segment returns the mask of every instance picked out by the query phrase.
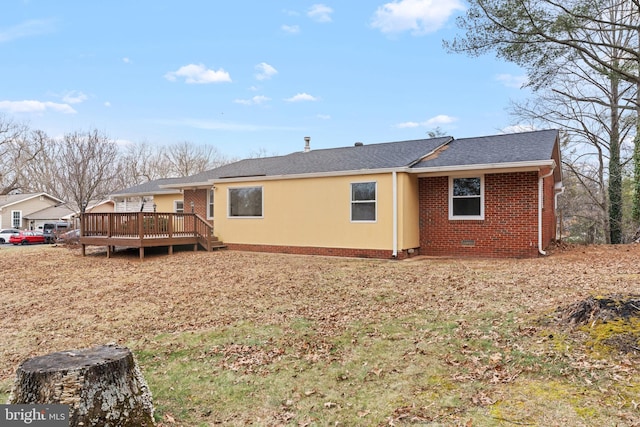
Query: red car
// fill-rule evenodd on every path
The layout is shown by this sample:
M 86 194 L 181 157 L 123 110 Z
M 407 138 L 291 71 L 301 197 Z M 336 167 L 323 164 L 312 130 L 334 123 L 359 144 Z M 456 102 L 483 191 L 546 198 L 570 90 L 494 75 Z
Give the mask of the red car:
M 28 244 L 32 244 L 45 243 L 45 239 L 43 234 L 38 232 L 32 231 L 20 231 L 20 232 L 9 237 L 9 243 L 16 245 L 21 244 L 23 245 Z

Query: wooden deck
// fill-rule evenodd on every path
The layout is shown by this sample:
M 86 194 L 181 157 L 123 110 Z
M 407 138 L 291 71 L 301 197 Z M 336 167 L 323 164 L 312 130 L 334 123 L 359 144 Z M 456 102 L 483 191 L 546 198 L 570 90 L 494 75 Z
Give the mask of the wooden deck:
M 144 248 L 151 247 L 169 247 L 169 254 L 173 254 L 173 247 L 179 245 L 193 245 L 194 252 L 199 246 L 208 251 L 225 247 L 222 243 L 213 236 L 213 228 L 209 223 L 197 214 L 177 213 L 162 213 L 135 212 L 131 213 L 86 213 L 81 216 L 80 227 L 81 232 L 80 241 L 83 257 L 87 246 L 107 246 L 107 257 L 111 256 L 116 247 L 130 247 L 139 248 L 140 259 L 144 259 Z

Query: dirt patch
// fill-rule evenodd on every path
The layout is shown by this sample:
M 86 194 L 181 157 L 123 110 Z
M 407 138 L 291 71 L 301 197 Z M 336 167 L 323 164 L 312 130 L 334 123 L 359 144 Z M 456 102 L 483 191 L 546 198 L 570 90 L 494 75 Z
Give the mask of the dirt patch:
M 611 349 L 624 354 L 640 355 L 640 294 L 614 294 L 605 296 L 591 296 L 585 299 L 558 309 L 556 313 L 558 322 L 563 326 L 576 328 L 589 334 L 588 345 L 594 349 L 606 352 Z
M 592 296 L 563 308 L 558 309 L 559 320 L 569 326 L 578 325 L 587 325 L 597 321 L 605 322 L 622 319 L 627 320 L 640 317 L 640 295 L 612 295 L 608 296 Z

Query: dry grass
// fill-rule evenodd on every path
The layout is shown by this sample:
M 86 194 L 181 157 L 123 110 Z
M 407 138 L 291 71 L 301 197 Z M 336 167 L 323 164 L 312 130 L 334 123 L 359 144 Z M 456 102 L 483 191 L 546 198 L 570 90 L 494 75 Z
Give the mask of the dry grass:
M 582 247 L 555 251 L 550 257 L 524 260 L 415 259 L 402 262 L 233 252 L 178 252 L 173 255 L 150 255 L 141 263 L 135 254 L 119 254 L 108 260 L 102 252 L 82 258 L 78 251 L 58 247 L 0 248 L 0 259 L 4 272 L 0 292 L 0 380 L 6 392 L 18 363 L 31 356 L 113 342 L 129 346 L 139 354 L 164 424 L 187 425 L 233 424 L 276 425 L 381 424 L 440 423 L 448 425 L 639 425 L 637 359 L 633 354 L 603 356 L 592 352 L 575 333 L 539 321 L 559 307 L 594 295 L 637 293 L 640 288 L 640 246 Z M 203 377 L 219 375 L 220 387 L 240 396 L 221 405 L 221 396 L 193 398 L 193 390 L 204 394 Z M 193 388 L 191 397 L 182 397 L 176 377 L 189 377 L 189 370 L 196 372 L 184 388 Z

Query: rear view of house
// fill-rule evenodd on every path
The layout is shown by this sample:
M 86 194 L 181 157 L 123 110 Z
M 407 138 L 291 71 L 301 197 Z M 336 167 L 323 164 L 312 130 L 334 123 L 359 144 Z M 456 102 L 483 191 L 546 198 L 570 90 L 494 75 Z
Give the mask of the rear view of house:
M 330 255 L 387 258 L 405 258 L 417 254 L 443 256 L 527 257 L 541 255 L 555 237 L 556 223 L 555 208 L 557 195 L 562 189 L 558 130 L 541 131 L 459 139 L 448 137 L 374 144 L 357 143 L 350 147 L 314 150 L 308 146 L 302 151 L 283 156 L 243 160 L 160 186 L 167 189 L 179 189 L 183 196 L 183 203 L 213 225 L 215 234 L 230 249 Z

